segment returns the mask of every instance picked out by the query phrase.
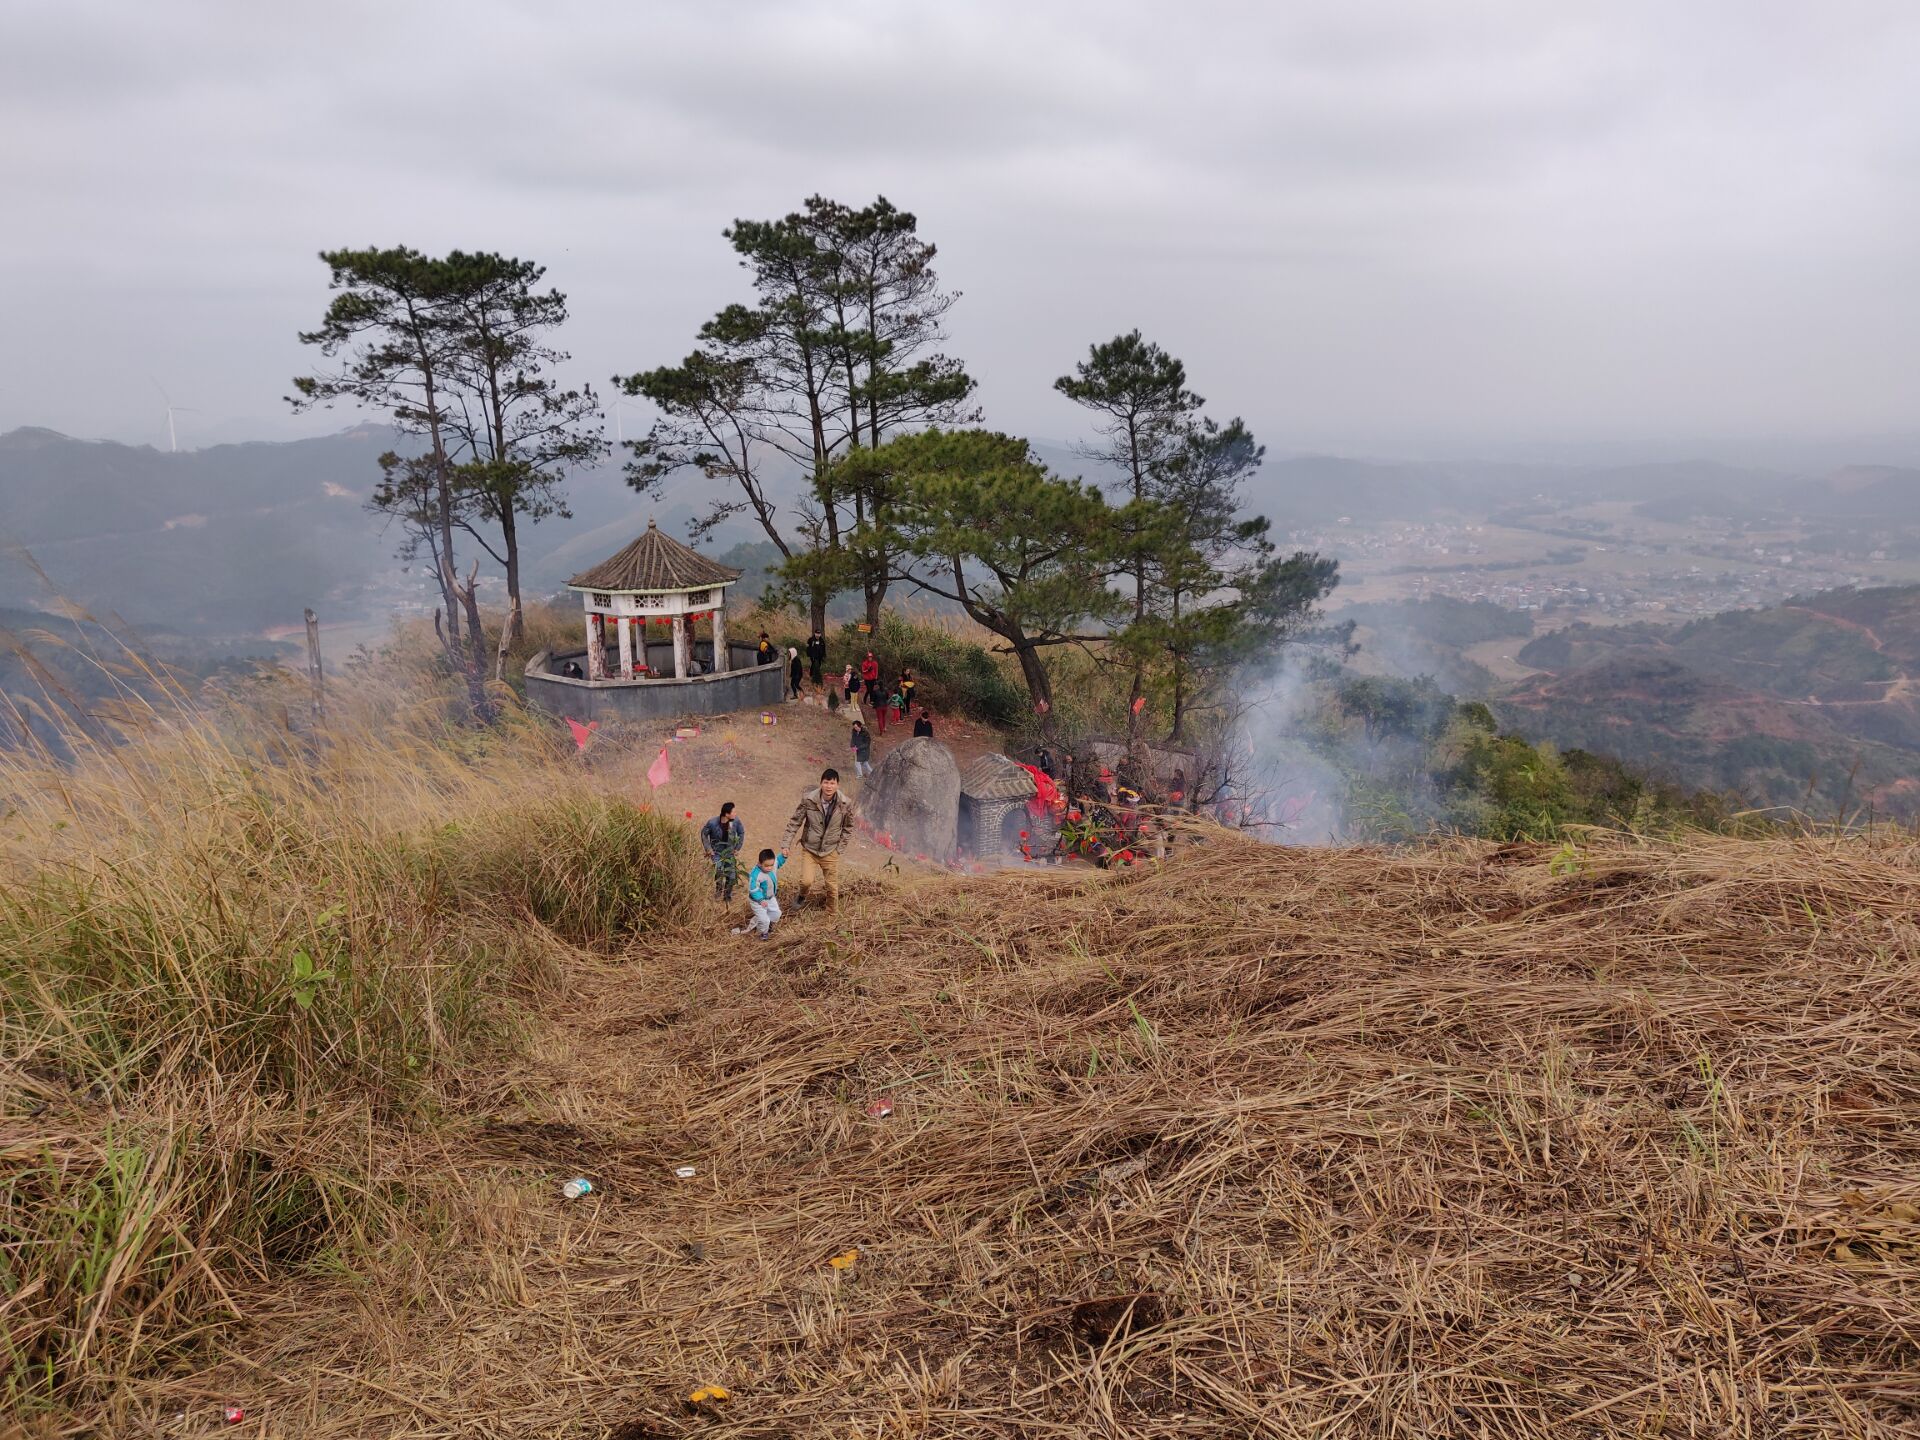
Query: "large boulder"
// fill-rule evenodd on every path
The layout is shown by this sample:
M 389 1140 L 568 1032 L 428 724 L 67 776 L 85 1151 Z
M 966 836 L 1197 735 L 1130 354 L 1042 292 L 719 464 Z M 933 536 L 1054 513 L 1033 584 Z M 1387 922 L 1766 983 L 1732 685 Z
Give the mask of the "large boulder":
M 960 768 L 946 747 L 928 736 L 905 740 L 878 762 L 858 800 L 859 810 L 876 835 L 898 851 L 946 862 L 955 856 L 960 792 Z

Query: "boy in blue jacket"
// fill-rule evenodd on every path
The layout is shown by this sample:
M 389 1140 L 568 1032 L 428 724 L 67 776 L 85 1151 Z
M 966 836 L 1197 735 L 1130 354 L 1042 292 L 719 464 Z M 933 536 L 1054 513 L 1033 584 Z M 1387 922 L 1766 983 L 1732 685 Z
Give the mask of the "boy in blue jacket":
M 747 928 L 756 929 L 759 940 L 768 940 L 773 925 L 780 919 L 781 911 L 777 897 L 778 871 L 787 861 L 784 855 L 778 855 L 771 849 L 763 849 L 759 854 L 757 863 L 748 875 L 748 896 L 753 917 L 751 927 L 741 927 L 734 933 L 744 933 Z

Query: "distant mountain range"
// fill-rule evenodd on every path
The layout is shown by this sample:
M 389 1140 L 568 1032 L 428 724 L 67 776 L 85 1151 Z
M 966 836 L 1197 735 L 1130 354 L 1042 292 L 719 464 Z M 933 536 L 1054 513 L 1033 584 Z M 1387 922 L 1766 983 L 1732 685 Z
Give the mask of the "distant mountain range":
M 142 630 L 226 638 L 295 625 L 308 604 L 337 616 L 375 615 L 431 587 L 422 571 L 405 572 L 394 556 L 401 534 L 366 508 L 382 453 L 410 443 L 386 426 L 366 425 L 312 440 L 218 446 L 179 454 L 115 443 L 76 440 L 45 429 L 23 428 L 0 435 L 0 607 L 46 611 L 58 595 L 102 616 L 117 614 Z M 705 483 L 697 478 L 672 485 L 654 502 L 638 497 L 612 465 L 572 478 L 567 493 L 574 517 L 547 521 L 525 532 L 527 588 L 540 594 L 629 541 L 650 516 L 679 534 L 703 507 Z M 716 533 L 721 548 L 755 533 L 737 521 Z

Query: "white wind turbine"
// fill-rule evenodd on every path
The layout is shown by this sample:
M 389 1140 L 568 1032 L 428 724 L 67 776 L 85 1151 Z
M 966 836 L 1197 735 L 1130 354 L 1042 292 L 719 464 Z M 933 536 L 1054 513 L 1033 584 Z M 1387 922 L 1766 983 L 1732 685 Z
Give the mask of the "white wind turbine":
M 175 413 L 199 413 L 194 407 L 179 407 L 172 404 L 164 389 L 155 378 L 150 377 L 165 401 L 170 445 L 170 452 L 178 453 L 177 435 L 174 420 Z
M 624 427 L 621 411 L 638 408 L 630 405 L 625 400 L 614 400 L 612 407 L 613 413 L 616 422 L 617 442 L 624 445 Z

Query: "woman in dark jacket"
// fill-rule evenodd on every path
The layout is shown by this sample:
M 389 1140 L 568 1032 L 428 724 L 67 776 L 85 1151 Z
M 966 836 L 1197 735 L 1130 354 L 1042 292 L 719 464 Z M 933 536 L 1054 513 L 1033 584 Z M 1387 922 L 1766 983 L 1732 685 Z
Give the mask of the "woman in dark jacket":
M 789 647 L 789 694 L 791 699 L 800 699 L 802 691 L 803 662 L 797 649 Z
M 857 721 L 851 726 L 850 745 L 854 755 L 857 775 L 864 777 L 872 773 L 871 754 L 872 737 L 863 722 Z

